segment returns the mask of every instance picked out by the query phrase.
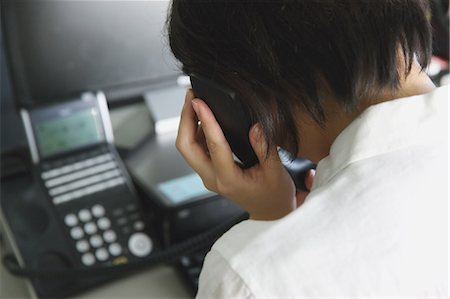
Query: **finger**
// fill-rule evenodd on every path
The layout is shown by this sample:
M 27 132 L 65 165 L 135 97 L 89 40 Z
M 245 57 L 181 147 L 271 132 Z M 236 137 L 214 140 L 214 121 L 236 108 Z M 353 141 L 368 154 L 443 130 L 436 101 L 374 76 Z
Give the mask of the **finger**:
M 315 171 L 314 169 L 310 169 L 307 173 L 305 177 L 305 185 L 308 191 L 309 191 L 313 188 L 312 187 L 314 181 Z
M 235 165 L 231 149 L 223 134 L 223 132 L 216 120 L 212 112 L 206 104 L 206 103 L 199 99 L 194 99 L 192 102 L 192 106 L 201 122 L 209 153 L 213 166 L 218 176 L 225 175 L 229 175 L 235 172 L 239 168 Z
M 191 102 L 194 96 L 192 90 L 188 90 L 186 94 L 185 104 L 181 112 L 179 128 L 176 142 L 176 146 L 186 161 L 201 177 L 204 172 L 205 175 L 211 173 L 211 161 L 201 145 L 197 140 L 197 136 L 198 120 L 195 112 L 192 107 Z
M 313 183 L 315 174 L 315 170 L 314 169 L 310 169 L 306 174 L 305 179 L 305 186 L 308 191 L 298 191 L 296 195 L 297 206 L 298 208 L 301 204 L 302 205 L 306 198 L 312 188 Z
M 296 194 L 296 199 L 297 207 L 301 206 L 304 202 L 306 198 L 309 193 L 310 192 L 302 191 L 298 191 Z
M 200 124 L 197 128 L 196 139 L 198 143 L 202 148 L 205 153 L 209 156 L 208 148 L 207 148 L 205 136 L 202 128 Z

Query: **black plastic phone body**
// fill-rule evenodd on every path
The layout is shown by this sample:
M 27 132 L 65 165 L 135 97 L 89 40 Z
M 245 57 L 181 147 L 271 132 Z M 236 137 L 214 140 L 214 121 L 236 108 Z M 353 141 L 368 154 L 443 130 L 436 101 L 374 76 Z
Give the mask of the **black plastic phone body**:
M 221 128 L 234 154 L 240 161 L 239 166 L 243 168 L 249 168 L 258 163 L 258 159 L 249 141 L 249 131 L 252 125 L 249 114 L 237 97 L 236 93 L 216 83 L 211 80 L 197 74 L 190 74 L 191 83 L 195 97 L 201 99 L 209 106 Z

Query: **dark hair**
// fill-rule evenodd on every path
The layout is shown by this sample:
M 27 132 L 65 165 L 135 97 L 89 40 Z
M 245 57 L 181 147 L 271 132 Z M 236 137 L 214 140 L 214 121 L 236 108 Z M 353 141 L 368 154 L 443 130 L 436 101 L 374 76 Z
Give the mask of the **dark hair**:
M 279 145 L 294 153 L 298 152 L 298 134 L 295 119 L 297 109 L 304 109 L 322 127 L 326 120 L 324 101 L 318 91 L 325 86 L 338 103 L 348 111 L 354 111 L 361 100 L 365 100 L 375 92 L 383 88 L 398 89 L 401 76 L 409 75 L 415 55 L 422 67 L 426 66 L 430 58 L 431 46 L 431 35 L 427 17 L 428 2 L 419 0 L 348 0 L 210 1 L 173 0 L 167 21 L 170 46 L 176 58 L 181 62 L 183 71 L 188 74 L 195 72 L 211 78 L 236 91 L 251 114 L 252 121 L 260 123 L 268 141 L 268 148 Z M 403 74 L 399 74 L 399 57 L 403 57 L 406 68 Z

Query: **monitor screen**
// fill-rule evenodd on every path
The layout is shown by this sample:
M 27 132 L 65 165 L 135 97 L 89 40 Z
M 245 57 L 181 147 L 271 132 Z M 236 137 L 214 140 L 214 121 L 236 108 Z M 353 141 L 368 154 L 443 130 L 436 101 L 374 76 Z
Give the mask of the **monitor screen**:
M 25 101 L 45 102 L 86 91 L 105 90 L 130 86 L 151 84 L 166 78 L 175 78 L 180 72 L 167 44 L 164 32 L 165 20 L 169 1 L 26 1 L 4 0 L 2 4 L 2 16 L 6 17 L 5 36 L 12 63 L 13 77 L 20 97 L 26 97 Z

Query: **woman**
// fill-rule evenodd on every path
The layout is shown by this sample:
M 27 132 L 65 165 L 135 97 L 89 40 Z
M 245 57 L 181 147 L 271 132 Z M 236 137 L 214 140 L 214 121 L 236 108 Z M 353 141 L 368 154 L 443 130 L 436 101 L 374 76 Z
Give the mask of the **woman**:
M 187 74 L 198 73 L 236 91 L 249 111 L 255 124 L 249 132 L 249 139 L 260 161 L 257 166 L 244 170 L 235 165 L 228 143 L 208 106 L 200 99 L 194 99 L 192 91 L 188 91 L 181 116 L 177 147 L 185 159 L 201 177 L 206 187 L 231 199 L 249 212 L 251 219 L 238 224 L 218 240 L 206 257 L 199 284 L 198 298 L 373 297 L 443 297 L 448 295 L 448 192 L 448 88 L 436 88 L 424 72 L 430 57 L 431 40 L 426 1 L 408 0 L 357 1 L 351 0 L 331 1 L 189 1 L 173 0 L 168 23 L 171 49 Z M 297 195 L 293 183 L 279 160 L 277 147 L 281 147 L 318 164 L 313 183 L 312 172 L 306 179 L 311 192 Z

